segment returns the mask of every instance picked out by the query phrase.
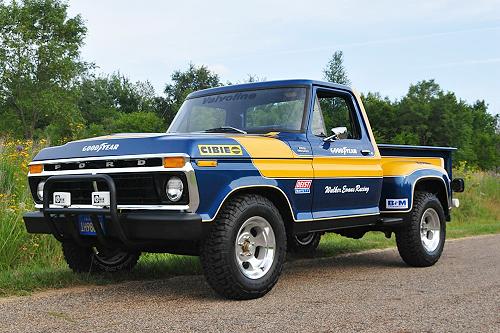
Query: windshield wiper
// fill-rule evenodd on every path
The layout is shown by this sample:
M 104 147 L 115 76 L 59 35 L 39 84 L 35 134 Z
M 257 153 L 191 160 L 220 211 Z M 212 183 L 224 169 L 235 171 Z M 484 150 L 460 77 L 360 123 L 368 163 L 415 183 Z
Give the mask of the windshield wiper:
M 210 133 L 215 133 L 234 132 L 243 134 L 247 134 L 247 132 L 243 130 L 234 127 L 228 126 L 221 126 L 223 127 L 218 127 L 204 130 L 203 132 Z

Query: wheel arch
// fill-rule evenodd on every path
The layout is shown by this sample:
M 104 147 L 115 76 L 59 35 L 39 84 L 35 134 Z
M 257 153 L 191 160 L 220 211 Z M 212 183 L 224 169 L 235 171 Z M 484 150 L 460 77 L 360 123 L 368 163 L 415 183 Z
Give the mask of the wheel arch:
M 444 179 L 435 177 L 424 177 L 419 179 L 414 183 L 413 199 L 414 199 L 416 191 L 423 191 L 435 194 L 441 204 L 443 208 L 446 219 L 448 222 L 450 219 L 449 205 L 448 196 L 448 190 Z
M 293 212 L 291 204 L 288 198 L 284 192 L 277 187 L 270 185 L 257 185 L 253 186 L 246 186 L 237 188 L 230 192 L 224 199 L 221 203 L 217 211 L 212 220 L 216 219 L 222 208 L 228 202 L 233 198 L 239 195 L 250 194 L 254 194 L 262 196 L 268 199 L 273 203 L 280 213 L 286 228 L 287 233 L 292 230 L 293 226 L 294 220 Z

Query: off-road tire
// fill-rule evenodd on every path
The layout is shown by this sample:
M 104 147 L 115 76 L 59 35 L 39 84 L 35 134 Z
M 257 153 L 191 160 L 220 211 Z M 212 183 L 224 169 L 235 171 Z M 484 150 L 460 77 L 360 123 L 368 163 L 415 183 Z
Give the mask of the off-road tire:
M 116 272 L 129 271 L 136 265 L 141 253 L 136 252 L 124 253 L 123 257 L 113 262 L 106 262 L 105 258 L 101 259 L 95 252 L 93 248 L 89 247 L 82 247 L 72 241 L 66 241 L 62 243 L 63 255 L 70 269 L 77 273 L 89 273 L 108 272 L 112 273 Z
M 419 267 L 426 267 L 434 265 L 439 259 L 444 248 L 446 232 L 446 222 L 443 208 L 439 200 L 434 194 L 426 192 L 415 192 L 414 198 L 413 209 L 409 214 L 408 223 L 396 232 L 396 240 L 399 253 L 404 262 L 410 266 Z M 438 213 L 440 224 L 440 236 L 439 244 L 435 250 L 431 252 L 427 251 L 423 244 L 420 233 L 420 225 L 423 213 L 429 208 L 433 209 Z
M 286 255 L 286 233 L 282 218 L 278 210 L 271 201 L 264 197 L 254 194 L 247 194 L 235 197 L 226 203 L 217 217 L 206 238 L 202 241 L 200 251 L 200 258 L 205 277 L 209 285 L 220 295 L 226 298 L 239 300 L 260 298 L 272 289 L 280 276 Z M 250 218 L 256 216 L 262 217 L 268 221 L 272 228 L 274 233 L 276 244 L 274 259 L 269 271 L 259 279 L 251 279 L 245 276 L 239 269 L 235 255 L 235 242 L 241 226 Z
M 304 235 L 294 235 L 290 233 L 288 234 L 287 243 L 287 248 L 288 252 L 300 255 L 309 255 L 313 253 L 317 248 L 320 242 L 321 238 L 321 233 L 314 232 Z

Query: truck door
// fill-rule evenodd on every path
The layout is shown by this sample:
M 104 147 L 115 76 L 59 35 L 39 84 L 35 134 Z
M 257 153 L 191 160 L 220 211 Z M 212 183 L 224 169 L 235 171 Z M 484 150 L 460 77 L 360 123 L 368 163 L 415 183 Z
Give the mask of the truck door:
M 380 164 L 380 157 L 371 140 L 355 97 L 350 92 L 317 87 L 313 91 L 312 111 L 310 115 L 308 130 L 308 139 L 311 145 L 313 156 L 314 179 L 313 184 L 313 210 L 312 214 L 314 219 L 325 220 L 331 219 L 331 223 L 341 223 L 338 219 L 353 217 L 354 225 L 363 220 L 356 217 L 378 215 L 380 211 L 378 207 L 382 183 L 382 170 Z M 333 128 L 336 128 L 337 136 L 331 137 Z

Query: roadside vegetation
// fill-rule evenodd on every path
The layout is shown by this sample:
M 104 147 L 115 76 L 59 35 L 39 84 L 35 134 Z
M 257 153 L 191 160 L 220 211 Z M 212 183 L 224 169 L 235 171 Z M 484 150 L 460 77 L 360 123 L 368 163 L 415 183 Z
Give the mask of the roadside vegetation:
M 0 142 L 0 296 L 17 295 L 25 294 L 38 290 L 88 284 L 105 284 L 133 280 L 161 279 L 176 275 L 197 274 L 202 272 L 197 257 L 162 254 L 147 254 L 142 256 L 139 265 L 130 273 L 113 276 L 107 274 L 95 275 L 72 273 L 67 267 L 63 259 L 59 243 L 50 235 L 31 235 L 26 233 L 22 219 L 22 213 L 33 208 L 31 195 L 28 190 L 26 181 L 27 165 L 31 160 L 33 154 L 47 143 L 43 141 L 36 143 L 29 140 L 5 140 Z M 466 181 L 466 192 L 455 195 L 461 200 L 461 208 L 454 211 L 452 223 L 448 224 L 448 238 L 454 238 L 488 234 L 500 233 L 500 176 L 496 173 L 480 171 L 461 162 L 455 172 L 456 176 L 464 177 Z M 315 257 L 328 256 L 371 249 L 395 246 L 394 238 L 386 239 L 383 233 L 368 233 L 362 240 L 349 239 L 333 234 L 324 235 Z M 290 256 L 289 260 L 298 259 Z

